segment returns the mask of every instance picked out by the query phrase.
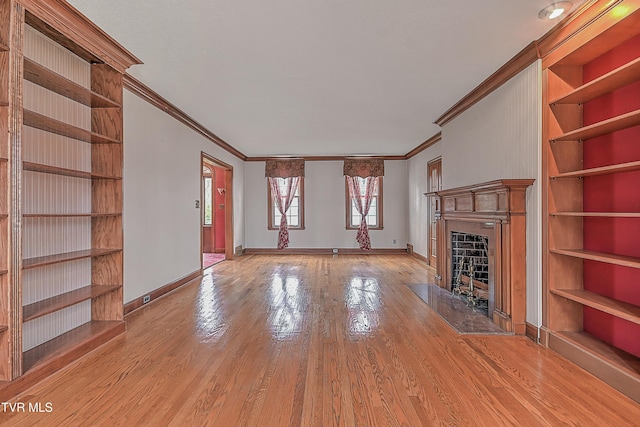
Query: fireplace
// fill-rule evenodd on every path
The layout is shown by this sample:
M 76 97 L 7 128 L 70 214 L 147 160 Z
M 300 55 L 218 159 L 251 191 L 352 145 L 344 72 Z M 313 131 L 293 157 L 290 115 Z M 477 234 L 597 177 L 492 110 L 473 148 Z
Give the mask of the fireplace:
M 441 287 L 454 291 L 458 280 L 458 272 L 456 264 L 460 264 L 460 257 L 465 256 L 473 260 L 474 264 L 472 281 L 480 288 L 479 294 L 486 300 L 487 315 L 497 325 L 503 329 L 519 335 L 525 335 L 526 324 L 526 190 L 534 180 L 498 180 L 475 185 L 445 190 L 425 194 L 436 199 L 437 241 L 437 257 L 436 276 Z M 469 275 L 463 271 L 459 279 L 468 289 Z M 478 265 L 476 275 L 476 261 Z

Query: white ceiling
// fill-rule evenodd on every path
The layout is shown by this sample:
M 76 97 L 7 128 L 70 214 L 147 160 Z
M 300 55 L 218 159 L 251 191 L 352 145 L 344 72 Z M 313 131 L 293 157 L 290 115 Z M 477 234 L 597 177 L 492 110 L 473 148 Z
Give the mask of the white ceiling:
M 73 5 L 144 62 L 131 68 L 128 72 L 247 156 L 291 155 L 404 155 L 440 130 L 433 121 L 532 41 L 540 37 L 558 22 L 538 20 L 538 12 L 552 0 L 256 0 L 69 0 Z

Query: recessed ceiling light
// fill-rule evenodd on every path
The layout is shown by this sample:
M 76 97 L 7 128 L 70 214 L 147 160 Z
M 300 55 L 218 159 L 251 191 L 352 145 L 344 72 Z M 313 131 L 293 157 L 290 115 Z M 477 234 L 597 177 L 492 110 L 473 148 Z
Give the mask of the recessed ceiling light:
M 566 12 L 572 8 L 572 2 L 568 1 L 560 1 L 552 4 L 546 7 L 540 11 L 538 15 L 540 19 L 553 19 L 557 18 L 562 15 Z

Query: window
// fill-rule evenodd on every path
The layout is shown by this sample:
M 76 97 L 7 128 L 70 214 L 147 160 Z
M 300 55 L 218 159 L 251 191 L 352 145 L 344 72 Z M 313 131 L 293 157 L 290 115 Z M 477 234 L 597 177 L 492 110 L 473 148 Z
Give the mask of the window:
M 300 178 L 299 184 L 290 206 L 286 213 L 287 217 L 288 229 L 304 229 L 304 178 Z M 268 209 L 269 213 L 268 230 L 278 230 L 282 216 L 279 211 L 273 200 L 271 189 L 267 179 L 268 199 Z M 273 178 L 277 181 L 282 193 L 286 193 L 288 181 L 287 183 L 288 178 Z
M 203 178 L 204 182 L 204 212 L 203 225 L 212 225 L 212 210 L 213 212 L 212 205 L 212 176 L 206 176 Z
M 382 177 L 377 177 L 377 183 L 371 203 L 369 211 L 366 217 L 367 225 L 369 229 L 383 229 L 382 204 L 383 200 L 382 196 L 383 192 L 382 187 Z M 358 229 L 361 221 L 361 216 L 357 209 L 355 201 L 350 197 L 348 185 L 345 176 L 346 208 L 347 217 L 346 226 L 347 229 Z M 365 192 L 366 189 L 365 184 L 366 178 L 356 177 L 359 184 L 362 203 L 364 204 Z

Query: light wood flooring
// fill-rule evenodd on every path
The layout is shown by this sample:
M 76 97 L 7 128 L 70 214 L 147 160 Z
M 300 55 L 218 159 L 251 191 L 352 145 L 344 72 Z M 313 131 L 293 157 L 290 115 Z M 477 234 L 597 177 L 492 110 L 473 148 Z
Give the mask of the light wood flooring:
M 36 413 L 0 411 L 1 425 L 88 426 L 334 426 L 418 426 L 441 425 L 466 426 L 627 426 L 640 424 L 640 405 L 549 350 L 524 337 L 458 335 L 405 285 L 427 283 L 431 278 L 423 263 L 408 256 L 280 256 L 252 255 L 218 264 L 210 274 L 128 315 L 128 332 L 103 346 L 12 400 L 16 403 L 50 405 L 51 412 Z

